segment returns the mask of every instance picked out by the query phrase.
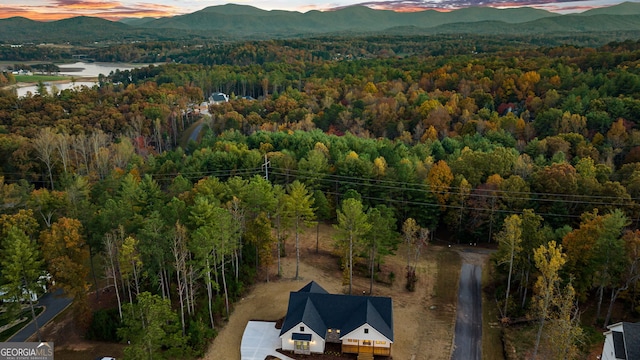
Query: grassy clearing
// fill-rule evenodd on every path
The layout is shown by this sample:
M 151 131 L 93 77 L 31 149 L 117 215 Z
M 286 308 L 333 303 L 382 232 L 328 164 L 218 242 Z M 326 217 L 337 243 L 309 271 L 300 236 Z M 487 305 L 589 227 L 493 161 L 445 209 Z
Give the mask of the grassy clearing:
M 43 82 L 54 81 L 58 81 L 69 80 L 73 78 L 69 76 L 42 75 L 14 75 L 16 82 L 31 83 L 37 83 L 41 81 Z
M 482 327 L 482 350 L 483 358 L 487 359 L 504 360 L 504 351 L 502 339 L 502 328 L 499 322 L 499 312 L 496 301 L 486 291 L 482 291 Z M 490 260 L 484 264 L 482 276 L 482 284 L 483 290 L 492 280 L 493 269 Z

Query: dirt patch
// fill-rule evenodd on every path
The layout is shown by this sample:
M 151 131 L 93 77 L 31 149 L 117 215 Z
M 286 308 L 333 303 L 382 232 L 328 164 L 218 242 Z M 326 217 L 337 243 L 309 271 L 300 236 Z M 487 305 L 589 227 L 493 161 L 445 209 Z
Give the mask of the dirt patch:
M 490 256 L 496 250 L 474 247 L 459 246 L 452 248 L 457 250 L 461 257 L 463 262 L 468 263 L 473 265 L 484 266 L 487 260 Z
M 394 342 L 392 350 L 393 359 L 408 360 L 433 359 L 449 359 L 451 355 L 452 342 L 455 319 L 455 303 L 444 303 L 434 292 L 437 273 L 437 263 L 438 253 L 442 251 L 450 251 L 447 247 L 435 246 L 428 246 L 417 267 L 418 282 L 414 293 L 405 290 L 404 271 L 406 260 L 402 246 L 398 251 L 397 255 L 386 257 L 381 278 L 386 279 L 390 272 L 395 273 L 395 281 L 391 284 L 374 283 L 373 296 L 392 296 L 394 303 Z M 321 225 L 320 230 L 319 253 L 316 253 L 316 233 L 315 228 L 308 230 L 302 237 L 299 271 L 301 280 L 293 280 L 295 273 L 295 251 L 293 241 L 289 240 L 287 246 L 288 256 L 282 259 L 283 278 L 269 283 L 260 283 L 254 286 L 247 296 L 238 302 L 228 322 L 221 330 L 210 346 L 204 358 L 212 360 L 223 359 L 240 359 L 240 345 L 245 326 L 249 320 L 277 321 L 285 315 L 289 296 L 289 292 L 298 290 L 308 282 L 314 280 L 331 293 L 345 293 L 349 289 L 341 284 L 342 275 L 337 258 L 332 255 L 333 247 L 332 235 L 335 229 L 328 225 Z M 357 294 L 369 291 L 369 280 L 363 276 L 354 276 L 353 293 Z M 278 268 L 274 265 L 271 273 L 276 274 Z

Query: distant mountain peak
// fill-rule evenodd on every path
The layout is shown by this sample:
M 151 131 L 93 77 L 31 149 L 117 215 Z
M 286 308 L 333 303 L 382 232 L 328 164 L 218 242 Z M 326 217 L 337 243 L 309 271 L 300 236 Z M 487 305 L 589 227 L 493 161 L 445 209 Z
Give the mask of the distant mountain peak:
M 266 13 L 270 11 L 260 9 L 256 7 L 249 5 L 236 4 L 228 3 L 229 4 L 210 6 L 196 12 L 203 12 L 208 13 L 212 12 L 221 14 L 232 15 L 254 15 Z

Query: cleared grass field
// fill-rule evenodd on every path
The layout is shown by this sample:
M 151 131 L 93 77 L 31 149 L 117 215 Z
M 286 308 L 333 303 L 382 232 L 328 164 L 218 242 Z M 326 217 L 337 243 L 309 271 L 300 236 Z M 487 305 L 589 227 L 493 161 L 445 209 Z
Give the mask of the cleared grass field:
M 41 81 L 44 82 L 69 80 L 73 77 L 67 76 L 42 75 L 14 75 L 16 82 L 31 83 L 37 83 Z

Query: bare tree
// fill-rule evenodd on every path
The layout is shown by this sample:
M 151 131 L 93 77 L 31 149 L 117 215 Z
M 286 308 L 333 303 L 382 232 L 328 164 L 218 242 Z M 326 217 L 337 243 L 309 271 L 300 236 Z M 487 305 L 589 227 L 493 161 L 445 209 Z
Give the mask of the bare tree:
M 186 335 L 185 324 L 185 300 L 187 288 L 187 264 L 188 250 L 186 244 L 186 228 L 179 223 L 176 223 L 176 227 L 173 239 L 173 244 L 172 251 L 174 256 L 176 273 L 177 289 L 180 305 L 180 310 L 182 329 L 182 334 Z
M 55 162 L 54 153 L 56 150 L 56 141 L 57 135 L 51 128 L 47 127 L 48 128 L 42 128 L 34 139 L 32 145 L 37 154 L 38 159 L 42 161 L 47 168 L 50 182 L 50 188 L 54 190 L 54 185 L 52 173 Z
M 116 294 L 120 319 L 122 320 L 122 307 L 118 284 L 118 275 L 119 271 L 118 264 L 118 241 L 117 236 L 114 232 L 110 232 L 104 235 L 104 240 L 105 250 L 107 257 L 108 262 L 107 267 L 107 278 L 111 278 L 113 280 L 113 284 Z

